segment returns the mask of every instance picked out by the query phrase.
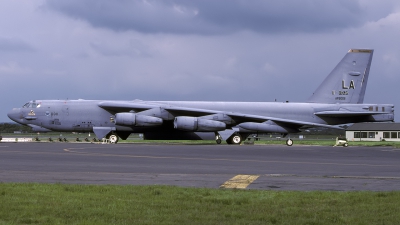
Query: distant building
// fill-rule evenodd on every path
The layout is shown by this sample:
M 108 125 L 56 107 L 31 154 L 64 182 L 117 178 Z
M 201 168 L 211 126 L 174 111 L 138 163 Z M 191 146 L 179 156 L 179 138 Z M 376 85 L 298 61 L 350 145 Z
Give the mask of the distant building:
M 400 141 L 400 123 L 356 123 L 346 129 L 346 138 L 350 141 L 382 141 L 383 139 L 386 141 Z

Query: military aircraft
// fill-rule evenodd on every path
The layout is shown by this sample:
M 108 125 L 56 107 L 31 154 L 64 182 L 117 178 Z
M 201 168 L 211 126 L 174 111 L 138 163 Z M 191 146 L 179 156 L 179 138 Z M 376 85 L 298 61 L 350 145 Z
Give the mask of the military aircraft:
M 140 100 L 126 101 L 84 100 L 34 100 L 27 103 L 21 108 L 14 108 L 8 113 L 8 117 L 15 122 L 33 127 L 37 130 L 43 129 L 55 131 L 78 132 L 94 132 L 99 139 L 106 138 L 112 143 L 117 143 L 120 138 L 124 140 L 132 133 L 143 133 L 145 139 L 155 139 L 162 140 L 171 139 L 184 140 L 215 139 L 219 145 L 223 139 L 229 144 L 239 144 L 251 134 L 270 133 L 281 133 L 284 137 L 288 134 L 300 132 L 300 129 L 314 127 L 339 128 L 335 125 L 351 123 L 394 121 L 394 105 L 388 104 L 363 104 L 373 53 L 373 49 L 350 49 L 344 57 L 305 103 L 281 102 L 217 102 L 195 101 L 144 101 Z M 289 135 L 286 144 L 290 146 L 294 143 Z

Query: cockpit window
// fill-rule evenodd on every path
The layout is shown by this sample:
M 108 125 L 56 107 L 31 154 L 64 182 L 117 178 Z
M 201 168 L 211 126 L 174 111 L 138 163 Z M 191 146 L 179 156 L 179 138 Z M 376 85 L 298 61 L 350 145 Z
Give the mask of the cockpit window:
M 36 101 L 31 101 L 23 105 L 23 108 L 39 108 L 41 105 L 41 103 L 36 103 Z

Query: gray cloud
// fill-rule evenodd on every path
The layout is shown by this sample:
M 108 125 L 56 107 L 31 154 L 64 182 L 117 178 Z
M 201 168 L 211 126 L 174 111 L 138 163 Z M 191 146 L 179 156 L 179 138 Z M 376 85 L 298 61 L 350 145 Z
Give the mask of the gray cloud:
M 15 38 L 10 38 L 0 37 L 0 51 L 11 52 L 32 52 L 36 50 L 30 45 L 19 39 Z
M 140 1 L 126 0 L 32 0 L 21 5 L 19 1 L 5 0 L 0 2 L 0 90 L 8 95 L 0 111 L 0 121 L 8 121 L 7 111 L 31 99 L 111 99 L 130 100 L 136 98 L 146 100 L 270 101 L 305 101 L 350 48 L 375 48 L 374 58 L 365 99 L 368 103 L 392 103 L 400 106 L 397 92 L 400 79 L 400 49 L 396 48 L 400 35 L 400 3 L 395 0 L 372 1 L 368 0 L 308 0 L 304 1 L 292 0 L 277 1 L 267 0 L 189 0 Z M 396 113 L 396 121 L 400 120 L 400 113 Z
M 112 56 L 119 57 L 123 56 L 134 57 L 142 57 L 151 56 L 150 51 L 147 46 L 146 46 L 139 40 L 132 40 L 134 39 L 130 40 L 126 43 L 115 42 L 109 43 L 105 43 L 98 41 L 92 42 L 90 43 L 90 47 L 100 54 L 104 55 L 105 56 Z
M 134 30 L 145 33 L 207 34 L 222 34 L 245 30 L 262 33 L 291 32 L 321 32 L 360 26 L 367 21 L 369 11 L 360 5 L 359 1 L 337 0 L 328 0 L 324 1 L 316 0 L 303 1 L 293 0 L 278 1 L 272 0 L 255 0 L 250 2 L 239 0 L 193 0 L 189 1 L 183 0 L 136 0 L 132 1 L 118 0 L 47 0 L 45 5 L 49 8 L 75 18 L 87 21 L 94 26 L 120 31 Z

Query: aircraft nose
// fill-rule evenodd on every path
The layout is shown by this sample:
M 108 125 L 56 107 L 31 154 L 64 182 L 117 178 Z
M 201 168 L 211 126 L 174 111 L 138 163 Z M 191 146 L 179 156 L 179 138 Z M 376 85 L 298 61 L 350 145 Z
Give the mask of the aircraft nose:
M 20 108 L 13 108 L 12 110 L 7 113 L 7 116 L 12 120 L 19 123 L 21 122 L 19 121 L 21 118 L 21 112 Z

